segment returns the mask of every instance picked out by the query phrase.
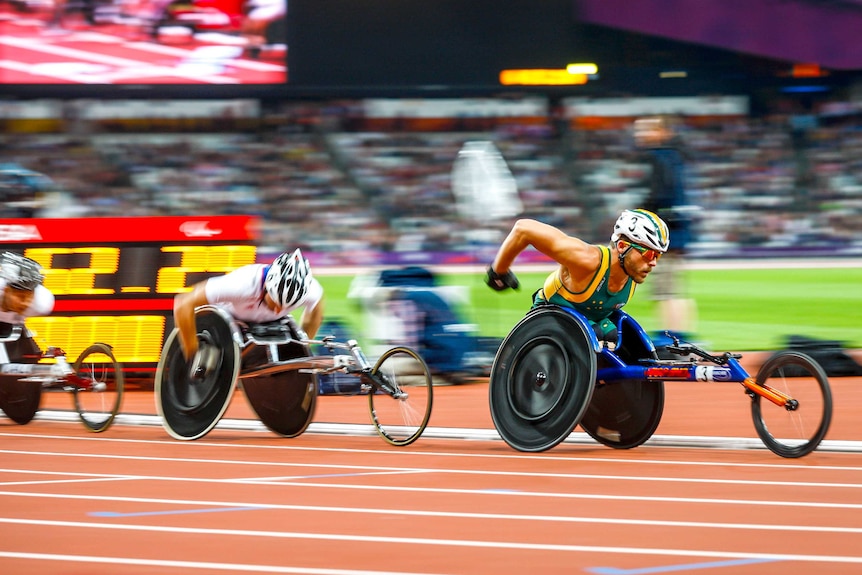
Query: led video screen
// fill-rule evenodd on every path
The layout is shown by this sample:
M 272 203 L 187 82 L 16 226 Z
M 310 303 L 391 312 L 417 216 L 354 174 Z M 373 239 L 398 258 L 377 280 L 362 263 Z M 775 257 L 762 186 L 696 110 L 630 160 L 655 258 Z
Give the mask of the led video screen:
M 419 88 L 426 91 L 457 88 L 500 88 L 499 75 L 503 69 L 542 68 L 563 68 L 577 57 L 577 28 L 572 16 L 570 0 L 289 0 L 290 84 L 295 87 Z
M 190 87 L 283 85 L 288 81 L 286 27 L 288 0 L 25 0 L 7 0 L 0 4 L 0 85 L 77 86 L 181 85 Z

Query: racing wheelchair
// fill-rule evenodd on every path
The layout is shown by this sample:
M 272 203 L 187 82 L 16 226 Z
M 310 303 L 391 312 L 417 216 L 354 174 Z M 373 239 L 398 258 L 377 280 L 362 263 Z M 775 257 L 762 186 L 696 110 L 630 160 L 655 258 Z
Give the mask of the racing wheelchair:
M 549 304 L 534 308 L 519 321 L 503 341 L 492 366 L 489 390 L 490 410 L 495 427 L 505 442 L 518 451 L 537 452 L 552 448 L 567 438 L 577 425 L 598 442 L 613 448 L 627 449 L 641 445 L 651 437 L 659 425 L 664 407 L 664 381 L 740 383 L 751 402 L 751 413 L 756 433 L 767 448 L 779 456 L 797 459 L 815 450 L 828 431 L 833 411 L 832 396 L 827 376 L 821 366 L 807 355 L 793 351 L 779 351 L 767 359 L 752 378 L 738 362 L 742 355 L 726 352 L 716 356 L 695 345 L 674 339 L 663 350 L 679 359 L 660 359 L 652 340 L 632 317 L 618 309 L 610 316 L 616 327 L 616 341 L 601 341 L 584 316 L 570 308 Z
M 166 431 L 177 440 L 193 440 L 204 436 L 216 425 L 227 409 L 239 381 L 254 412 L 268 429 L 283 437 L 295 437 L 304 432 L 312 420 L 317 399 L 319 375 L 341 372 L 360 378 L 360 393 L 367 395 L 371 420 L 377 433 L 388 443 L 398 446 L 409 445 L 421 436 L 430 419 L 433 396 L 432 378 L 427 365 L 415 351 L 406 347 L 394 347 L 384 352 L 372 366 L 355 340 L 339 341 L 332 336 L 316 340 L 307 339 L 292 317 L 270 322 L 256 324 L 237 321 L 225 309 L 205 304 L 194 311 L 200 349 L 191 362 L 185 359 L 180 346 L 178 329 L 174 329 L 166 340 L 155 375 L 156 406 Z M 311 352 L 311 345 L 321 346 L 333 353 L 316 355 Z
M 23 357 L 30 363 L 3 363 L 0 367 L 0 409 L 13 421 L 22 425 L 30 422 L 39 409 L 43 390 L 55 390 L 71 392 L 74 408 L 84 426 L 92 432 L 102 432 L 110 427 L 120 409 L 124 392 L 124 377 L 121 365 L 116 361 L 110 345 L 103 343 L 95 343 L 82 351 L 73 364 L 69 365 L 64 351 L 57 347 L 49 347 L 43 352 Z M 0 337 L 1 344 L 18 342 L 25 328 L 16 324 L 7 335 Z M 53 361 L 53 363 L 36 363 L 42 360 Z

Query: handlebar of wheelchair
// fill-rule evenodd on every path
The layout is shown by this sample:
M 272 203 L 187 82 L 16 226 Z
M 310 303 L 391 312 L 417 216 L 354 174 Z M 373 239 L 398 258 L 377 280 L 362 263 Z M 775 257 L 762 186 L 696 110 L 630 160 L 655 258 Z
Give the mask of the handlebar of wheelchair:
M 333 336 L 326 336 L 320 339 L 311 339 L 305 338 L 301 340 L 302 343 L 310 345 L 322 345 L 332 349 L 340 349 L 349 350 L 358 347 L 358 341 L 351 339 L 344 342 L 338 340 Z
M 695 355 L 701 358 L 719 365 L 725 365 L 729 359 L 739 359 L 743 355 L 726 352 L 721 355 L 713 355 L 700 348 L 693 344 L 687 343 L 679 343 L 672 345 L 668 345 L 664 347 L 667 352 L 682 356 L 687 355 Z
M 0 343 L 13 342 L 19 340 L 22 334 L 23 330 L 21 325 L 13 325 L 11 331 L 8 335 L 0 337 Z

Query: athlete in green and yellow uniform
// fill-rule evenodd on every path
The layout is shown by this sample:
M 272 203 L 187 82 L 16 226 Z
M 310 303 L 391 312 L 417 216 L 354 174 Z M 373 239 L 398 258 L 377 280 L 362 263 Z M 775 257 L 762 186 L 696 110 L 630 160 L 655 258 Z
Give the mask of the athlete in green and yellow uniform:
M 669 245 L 669 236 L 666 224 L 655 214 L 646 210 L 624 210 L 616 222 L 609 247 L 593 245 L 571 236 L 552 226 L 533 220 L 526 219 L 518 220 L 500 247 L 493 263 L 489 267 L 486 280 L 489 286 L 498 291 L 520 286 L 510 267 L 518 255 L 529 246 L 554 259 L 560 266 L 549 276 L 534 297 L 534 306 L 549 303 L 574 308 L 589 320 L 600 338 L 606 337 L 613 328 L 608 316 L 616 309 L 623 307 L 631 299 L 637 284 L 643 283 Z

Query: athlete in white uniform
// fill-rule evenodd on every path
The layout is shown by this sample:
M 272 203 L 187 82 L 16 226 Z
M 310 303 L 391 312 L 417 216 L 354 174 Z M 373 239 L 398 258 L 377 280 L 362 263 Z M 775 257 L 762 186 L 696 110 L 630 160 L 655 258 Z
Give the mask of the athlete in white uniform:
M 42 267 L 36 262 L 13 252 L 5 252 L 0 257 L 0 335 L 7 336 L 15 325 L 23 326 L 27 317 L 50 315 L 53 309 L 55 299 L 52 292 L 43 285 Z M 0 343 L 0 363 L 19 362 L 36 363 L 37 357 L 24 358 L 23 355 L 35 356 L 41 352 L 26 327 L 17 342 Z
M 193 286 L 192 290 L 176 296 L 174 302 L 174 317 L 184 355 L 188 359 L 195 357 L 198 347 L 194 310 L 200 306 L 210 304 L 223 308 L 235 319 L 246 322 L 255 323 L 274 321 L 285 317 L 296 309 L 303 307 L 300 326 L 309 338 L 314 337 L 323 320 L 323 288 L 312 275 L 308 261 L 297 248 L 292 254 L 282 253 L 271 265 L 255 264 L 243 266 L 227 274 L 207 279 Z

